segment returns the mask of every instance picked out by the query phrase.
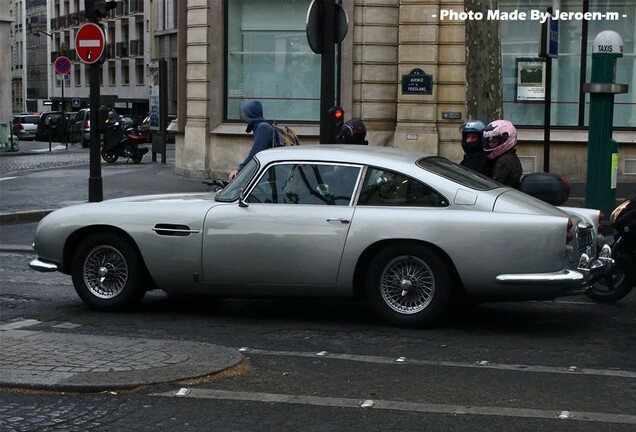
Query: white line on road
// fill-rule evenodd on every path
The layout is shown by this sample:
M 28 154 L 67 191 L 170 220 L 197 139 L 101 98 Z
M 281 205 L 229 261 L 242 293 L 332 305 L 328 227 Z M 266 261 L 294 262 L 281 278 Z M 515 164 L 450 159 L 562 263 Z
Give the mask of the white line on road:
M 474 363 L 462 362 L 442 361 L 420 360 L 402 357 L 394 358 L 376 356 L 335 353 L 328 353 L 325 351 L 318 353 L 287 351 L 276 351 L 247 348 L 241 348 L 240 352 L 247 354 L 267 355 L 274 356 L 307 357 L 314 357 L 318 356 L 341 360 L 380 364 L 417 365 L 451 367 L 490 369 L 514 371 L 526 372 L 549 373 L 584 375 L 607 376 L 626 378 L 636 378 L 636 371 L 607 369 L 595 369 L 581 368 L 574 366 L 559 367 L 535 365 L 511 364 L 492 363 L 486 360 L 478 360 Z
M 12 177 L 4 177 L 0 178 L 0 181 L 8 180 L 17 178 L 19 177 L 14 176 Z
M 205 389 L 189 389 L 190 391 L 185 398 L 228 400 L 269 403 L 277 403 L 344 408 L 373 409 L 427 413 L 461 415 L 476 415 L 544 419 L 563 421 L 572 420 L 576 421 L 627 424 L 636 425 L 636 416 L 630 415 L 589 412 L 582 412 L 570 410 L 544 410 L 502 407 L 475 406 L 401 401 L 357 399 L 351 398 L 325 397 L 255 392 L 247 392 Z M 177 397 L 177 391 L 150 394 L 151 396 L 168 397 Z

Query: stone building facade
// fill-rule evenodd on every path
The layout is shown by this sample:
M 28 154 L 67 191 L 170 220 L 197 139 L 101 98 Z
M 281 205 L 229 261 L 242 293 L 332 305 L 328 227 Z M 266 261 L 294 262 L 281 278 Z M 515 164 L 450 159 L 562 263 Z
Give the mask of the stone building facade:
M 441 20 L 441 10 L 464 11 L 463 0 L 343 0 L 342 5 L 350 20 L 349 32 L 340 47 L 339 88 L 340 104 L 346 111 L 346 118 L 360 118 L 367 124 L 369 144 L 405 148 L 432 154 L 438 154 L 459 162 L 462 156 L 459 127 L 466 119 L 466 83 L 465 26 L 462 20 Z M 230 25 L 235 25 L 229 4 L 245 3 L 238 19 L 243 19 L 242 28 L 249 26 L 246 20 L 255 3 L 250 0 L 190 0 L 179 3 L 179 30 L 179 47 L 182 54 L 179 59 L 179 104 L 177 110 L 176 173 L 192 177 L 221 177 L 236 167 L 249 150 L 252 136 L 245 133 L 245 126 L 235 114 L 233 97 L 259 98 L 257 93 L 231 87 L 233 55 L 241 55 L 245 64 L 248 53 L 245 47 L 234 54 Z M 627 73 L 631 93 L 617 109 L 623 110 L 613 137 L 620 143 L 618 175 L 636 174 L 636 101 L 633 95 L 635 74 L 634 31 L 623 36 L 627 41 L 624 61 L 630 69 Z M 565 124 L 551 131 L 551 170 L 575 178 L 585 178 L 587 150 L 587 127 L 580 124 Z M 534 124 L 519 125 L 520 142 L 518 149 L 526 172 L 541 171 L 543 166 L 543 129 Z M 431 76 L 433 85 L 430 94 L 403 92 L 402 83 L 405 76 L 418 69 Z M 312 121 L 289 121 L 304 143 L 318 143 L 319 130 L 317 118 Z M 525 118 L 522 109 L 535 110 L 537 105 L 511 106 L 510 111 L 520 119 Z M 291 7 L 307 7 L 311 1 L 287 0 Z M 271 109 L 264 103 L 266 119 L 276 118 Z M 620 0 L 618 5 L 633 12 L 634 6 Z M 508 6 L 513 9 L 521 3 L 511 0 Z M 502 41 L 507 38 L 502 28 Z M 244 44 L 250 39 L 242 35 Z M 282 124 L 288 119 L 277 118 Z M 570 37 L 577 38 L 575 31 Z

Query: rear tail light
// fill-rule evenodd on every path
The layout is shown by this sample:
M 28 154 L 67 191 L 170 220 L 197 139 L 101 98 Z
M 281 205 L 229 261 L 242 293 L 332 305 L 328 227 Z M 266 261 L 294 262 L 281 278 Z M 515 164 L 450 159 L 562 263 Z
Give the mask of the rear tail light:
M 84 129 L 86 129 L 90 128 L 90 123 L 88 118 L 87 116 L 84 120 L 84 124 L 83 125 Z
M 574 223 L 572 219 L 570 218 L 568 218 L 567 228 L 566 239 L 566 244 L 570 243 L 572 240 L 574 236 L 572 232 L 572 228 L 574 227 Z
M 601 211 L 600 213 L 599 211 L 598 229 L 599 234 L 603 232 L 603 221 L 605 220 L 605 216 L 603 212 Z

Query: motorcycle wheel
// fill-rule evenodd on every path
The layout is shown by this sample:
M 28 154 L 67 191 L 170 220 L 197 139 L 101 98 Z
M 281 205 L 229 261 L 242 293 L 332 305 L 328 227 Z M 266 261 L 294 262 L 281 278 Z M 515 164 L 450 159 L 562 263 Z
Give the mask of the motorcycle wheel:
M 612 269 L 611 275 L 606 278 L 601 280 L 593 285 L 586 291 L 586 295 L 597 302 L 605 303 L 618 301 L 628 295 L 634 287 L 636 283 L 636 262 L 632 259 L 628 257 L 614 257 L 616 262 Z
M 117 161 L 118 157 L 118 154 L 107 151 L 103 148 L 102 147 L 101 154 L 102 158 L 108 163 L 113 163 Z
M 143 153 L 137 149 L 136 154 L 132 159 L 134 164 L 138 164 L 141 163 L 144 153 Z
M 132 159 L 134 163 L 135 159 L 139 157 L 138 152 L 134 144 L 130 143 L 125 143 L 123 146 L 122 151 L 122 155 L 123 155 L 129 159 Z

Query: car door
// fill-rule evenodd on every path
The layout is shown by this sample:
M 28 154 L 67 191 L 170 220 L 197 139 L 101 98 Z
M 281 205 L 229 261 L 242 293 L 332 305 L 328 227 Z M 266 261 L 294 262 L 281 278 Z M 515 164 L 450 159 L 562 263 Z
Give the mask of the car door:
M 214 207 L 206 216 L 203 244 L 203 276 L 206 283 L 220 284 L 277 285 L 312 287 L 335 285 L 343 252 L 354 210 L 351 204 L 361 167 L 357 166 L 338 166 L 331 164 L 282 163 L 269 166 L 246 197 L 244 206 L 235 203 Z

